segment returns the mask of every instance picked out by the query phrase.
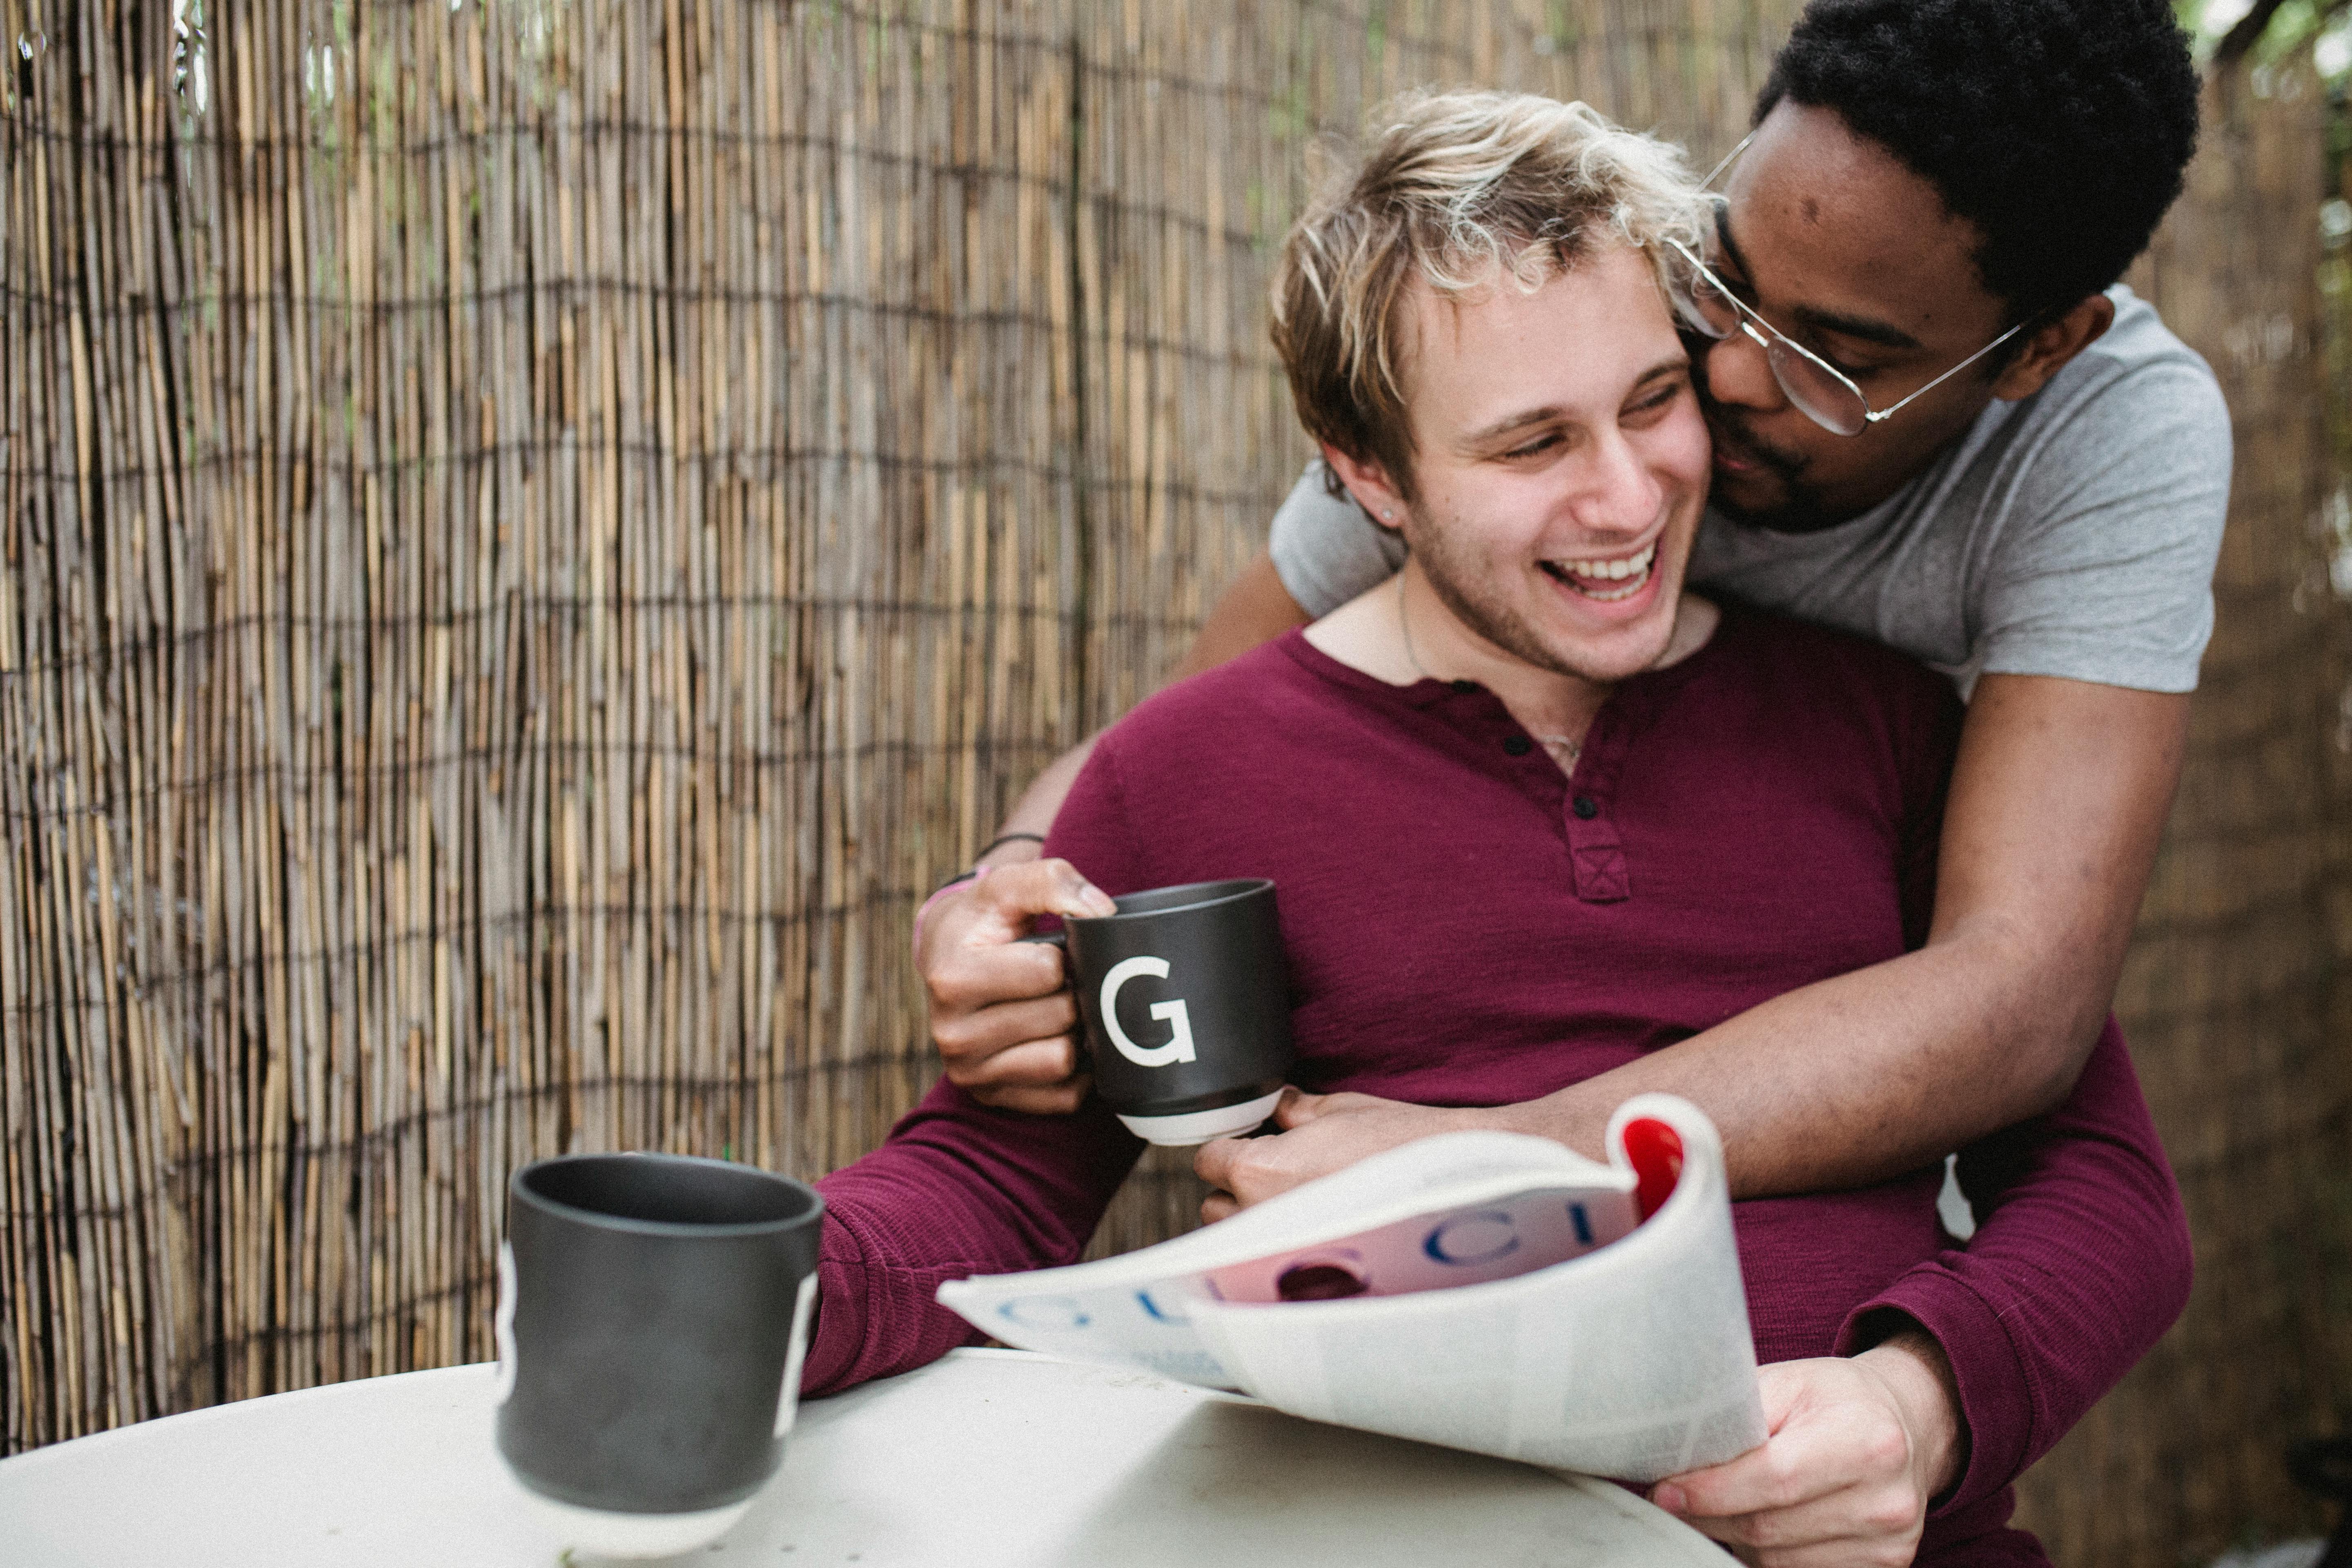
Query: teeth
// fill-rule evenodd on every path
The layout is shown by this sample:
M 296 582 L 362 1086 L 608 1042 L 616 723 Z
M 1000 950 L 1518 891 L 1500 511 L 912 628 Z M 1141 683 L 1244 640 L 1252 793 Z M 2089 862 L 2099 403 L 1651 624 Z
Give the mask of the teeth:
M 1607 562 L 1574 561 L 1559 563 L 1572 574 L 1591 580 L 1622 580 L 1644 574 L 1654 562 L 1656 547 L 1654 543 L 1633 556 Z
M 1639 591 L 1646 581 L 1646 576 L 1641 581 L 1630 584 L 1622 587 L 1603 591 L 1581 590 L 1587 597 L 1597 602 L 1613 602 L 1630 597 Z
M 1654 543 L 1635 555 L 1612 561 L 1575 561 L 1544 563 L 1557 574 L 1577 580 L 1580 592 L 1597 602 L 1612 602 L 1629 597 L 1644 586 L 1657 550 Z M 1603 583 L 1625 583 L 1625 587 L 1603 590 L 1592 585 Z

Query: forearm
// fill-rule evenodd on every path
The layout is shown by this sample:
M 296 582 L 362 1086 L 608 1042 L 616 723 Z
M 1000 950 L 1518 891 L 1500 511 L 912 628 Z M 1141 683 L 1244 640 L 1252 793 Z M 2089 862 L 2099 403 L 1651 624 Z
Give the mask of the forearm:
M 1076 1115 L 1041 1117 L 991 1110 L 944 1081 L 894 1129 L 883 1147 L 817 1183 L 828 1205 L 819 1275 L 824 1307 L 805 1365 L 803 1389 L 820 1394 L 924 1364 L 971 1337 L 971 1328 L 934 1300 L 940 1283 L 977 1274 L 1012 1272 L 1074 1262 L 1134 1161 L 1139 1145 L 1097 1104 Z
M 1091 754 L 1099 733 L 1089 736 L 1048 764 L 1026 788 L 1003 823 L 1000 834 L 1047 834 L 1070 790 Z M 1039 843 L 1016 839 L 993 850 L 982 858 L 991 865 L 1035 858 L 1042 849 Z
M 1501 1115 L 1514 1129 L 1553 1138 L 1598 1158 L 1608 1116 L 1631 1095 L 1654 1089 L 1678 1094 L 1701 1106 L 1723 1133 L 1733 1196 L 1752 1197 L 1862 1185 L 1917 1167 L 1979 1137 L 2046 1110 L 2063 1098 L 2095 1040 L 2113 980 L 2042 957 L 2038 965 L 2009 942 L 1990 937 L 1950 941 L 1786 994 L 1694 1037 Z

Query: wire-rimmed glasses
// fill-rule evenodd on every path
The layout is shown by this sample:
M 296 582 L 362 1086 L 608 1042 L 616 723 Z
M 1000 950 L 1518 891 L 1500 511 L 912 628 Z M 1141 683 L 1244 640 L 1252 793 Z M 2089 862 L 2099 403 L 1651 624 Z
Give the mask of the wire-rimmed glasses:
M 1851 437 L 1885 419 L 2008 342 L 2030 323 L 2021 321 L 1976 352 L 1885 409 L 1874 411 L 1857 384 L 1811 351 L 1787 336 L 1737 296 L 1699 257 L 1671 237 L 1665 241 L 1690 269 L 1677 305 L 1685 321 L 1696 331 L 1718 342 L 1743 332 L 1763 349 L 1777 384 L 1791 404 L 1819 426 L 1839 435 Z M 1748 145 L 1752 133 L 1719 163 L 1705 183 L 1708 187 Z

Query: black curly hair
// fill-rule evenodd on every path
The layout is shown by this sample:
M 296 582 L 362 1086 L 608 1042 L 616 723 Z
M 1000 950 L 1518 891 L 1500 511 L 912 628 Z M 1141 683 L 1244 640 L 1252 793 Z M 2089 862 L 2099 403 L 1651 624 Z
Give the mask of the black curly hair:
M 2156 226 L 2179 194 L 2197 135 L 2199 79 L 2169 0 L 1811 0 L 1777 58 L 1754 111 L 1759 123 L 1782 100 L 1829 110 L 1936 186 L 1949 211 L 1973 224 L 1982 237 L 1976 265 L 1988 289 L 2009 303 L 2012 321 L 2067 306 L 2114 283 L 2147 245 Z

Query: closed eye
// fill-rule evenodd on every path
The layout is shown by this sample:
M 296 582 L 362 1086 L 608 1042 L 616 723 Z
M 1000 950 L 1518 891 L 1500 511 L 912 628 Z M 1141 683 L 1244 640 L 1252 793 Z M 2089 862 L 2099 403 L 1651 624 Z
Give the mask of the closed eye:
M 1817 340 L 1804 342 L 1806 349 L 1840 374 L 1857 381 L 1874 374 L 1881 367 L 1853 365 L 1824 349 Z M 1727 289 L 1752 310 L 1759 310 L 1753 289 L 1736 274 L 1718 265 L 1716 273 Z
M 1503 455 L 1507 459 L 1519 459 L 1538 455 L 1558 445 L 1562 439 L 1557 431 L 1549 431 L 1527 443 L 1506 451 Z
M 1678 377 L 1626 408 L 1624 417 L 1637 420 L 1644 416 L 1659 414 L 1672 405 L 1688 385 L 1688 382 Z
M 1860 381 L 1874 374 L 1878 367 L 1856 365 L 1842 360 L 1816 344 L 1807 344 L 1809 348 L 1826 364 L 1852 380 Z

